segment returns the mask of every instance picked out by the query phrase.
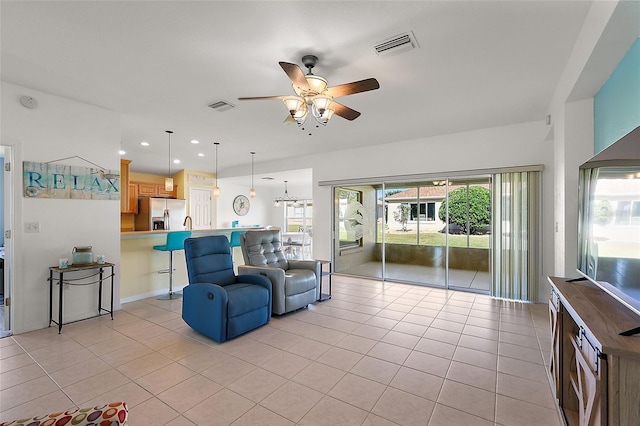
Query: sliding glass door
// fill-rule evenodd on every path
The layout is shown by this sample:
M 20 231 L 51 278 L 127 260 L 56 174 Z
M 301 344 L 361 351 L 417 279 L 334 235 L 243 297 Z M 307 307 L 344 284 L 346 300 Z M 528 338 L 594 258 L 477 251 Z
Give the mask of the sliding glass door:
M 435 188 L 431 182 L 420 182 L 408 184 L 393 184 L 385 185 L 384 200 L 388 212 L 385 230 L 384 250 L 385 254 L 385 279 L 395 281 L 416 283 L 442 287 L 446 286 L 446 244 L 445 235 L 441 233 L 444 224 L 437 218 L 437 208 L 446 194 L 445 186 Z
M 490 215 L 491 211 L 490 178 L 485 176 L 451 180 L 446 178 L 415 182 L 395 182 L 366 185 L 334 187 L 335 209 L 334 221 L 336 238 L 334 246 L 335 272 L 393 281 L 489 293 L 490 287 Z
M 376 230 L 382 220 L 382 213 L 378 185 L 362 185 L 358 186 L 347 186 L 334 188 L 334 219 L 335 227 L 334 250 L 335 256 L 334 271 L 346 274 L 374 278 L 383 278 L 383 265 L 384 265 L 380 248 L 377 243 Z
M 447 210 L 447 231 L 448 287 L 454 289 L 470 290 L 489 293 L 491 286 L 490 264 L 491 258 L 490 242 L 491 206 L 490 178 L 471 178 L 469 179 L 457 179 L 448 183 L 449 192 L 443 210 Z

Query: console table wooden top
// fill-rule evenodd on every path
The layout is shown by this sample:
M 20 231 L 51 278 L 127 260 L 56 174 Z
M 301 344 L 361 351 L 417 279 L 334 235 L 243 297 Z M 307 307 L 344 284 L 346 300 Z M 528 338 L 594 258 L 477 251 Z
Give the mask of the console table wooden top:
M 640 359 L 640 335 L 628 336 L 619 336 L 620 332 L 640 326 L 640 317 L 634 313 L 621 303 L 589 281 L 568 282 L 568 278 L 549 277 L 549 281 L 556 290 L 564 307 L 568 310 L 573 317 L 577 317 L 581 319 L 587 332 L 600 344 L 603 353 L 621 355 Z

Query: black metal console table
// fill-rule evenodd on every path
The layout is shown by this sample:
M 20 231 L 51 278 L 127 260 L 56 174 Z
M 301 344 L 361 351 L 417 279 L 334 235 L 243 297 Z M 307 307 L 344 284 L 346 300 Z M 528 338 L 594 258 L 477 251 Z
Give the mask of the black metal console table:
M 63 294 L 64 284 L 75 286 L 98 284 L 98 310 L 96 316 L 83 319 L 93 318 L 103 315 L 103 311 L 111 315 L 113 321 L 114 272 L 115 264 L 107 262 L 104 263 L 95 263 L 76 265 L 71 265 L 65 268 L 60 268 L 56 266 L 50 268 L 49 283 L 50 289 L 49 312 L 50 316 L 49 327 L 52 322 L 58 325 L 60 335 L 63 325 Z M 110 278 L 111 284 L 111 293 L 109 310 L 102 307 L 102 294 L 103 282 Z M 53 295 L 54 273 L 58 274 L 56 281 L 59 288 L 59 293 L 58 320 L 53 320 Z M 91 274 L 75 278 L 64 278 L 65 274 L 72 272 L 83 271 L 93 271 L 99 270 Z M 98 279 L 89 282 L 85 281 L 95 277 Z M 111 268 L 110 273 L 104 269 Z
M 314 259 L 321 264 L 321 275 L 320 282 L 319 297 L 317 301 L 320 302 L 325 301 L 331 299 L 331 282 L 333 273 L 332 266 L 332 262 L 329 260 Z M 324 277 L 328 277 L 328 293 L 323 293 L 322 290 L 323 285 Z M 328 267 L 328 271 L 325 270 L 325 265 L 329 266 Z

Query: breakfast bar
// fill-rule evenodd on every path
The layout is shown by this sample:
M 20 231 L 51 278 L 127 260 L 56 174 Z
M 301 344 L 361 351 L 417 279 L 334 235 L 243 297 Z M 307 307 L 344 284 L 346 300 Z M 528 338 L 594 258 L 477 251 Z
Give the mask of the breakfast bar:
M 153 245 L 161 245 L 165 243 L 168 231 L 164 230 L 140 231 L 121 232 L 121 259 L 120 270 L 121 278 L 120 299 L 123 303 L 159 295 L 168 288 L 168 277 L 164 274 L 158 274 L 159 270 L 166 269 L 167 265 L 166 254 L 153 249 Z M 184 252 L 177 250 L 174 254 L 174 291 L 180 291 L 188 282 Z M 192 236 L 195 238 L 212 235 L 224 235 L 230 238 L 231 232 L 255 229 L 262 229 L 255 227 L 220 228 L 201 230 L 192 230 Z M 232 248 L 234 265 L 244 264 L 239 248 L 234 252 Z

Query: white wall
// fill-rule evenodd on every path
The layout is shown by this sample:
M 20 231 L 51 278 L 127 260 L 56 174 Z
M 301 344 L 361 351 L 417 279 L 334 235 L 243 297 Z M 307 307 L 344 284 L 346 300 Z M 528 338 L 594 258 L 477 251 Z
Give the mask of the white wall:
M 330 187 L 318 185 L 318 181 L 430 173 L 543 164 L 545 168 L 543 175 L 543 206 L 553 206 L 553 142 L 544 140 L 549 128 L 541 121 L 507 126 L 398 142 L 364 148 L 353 149 L 260 164 L 261 170 L 266 173 L 286 170 L 288 165 L 294 162 L 298 168 L 313 168 L 314 232 L 313 256 L 317 258 L 331 258 L 331 220 L 333 209 L 333 201 Z M 540 294 L 547 294 L 549 287 L 544 276 L 552 274 L 554 267 L 552 231 L 553 218 L 543 217 L 543 270 L 540 279 Z M 226 176 L 232 176 L 235 170 L 225 170 Z M 236 173 L 244 174 L 239 168 Z
M 261 191 L 257 191 L 257 198 L 249 198 L 249 185 L 243 185 L 231 184 L 222 179 L 218 179 L 218 183 L 221 195 L 216 201 L 216 213 L 217 221 L 214 227 L 221 228 L 230 228 L 233 221 L 238 220 L 240 226 L 265 225 L 270 225 L 269 219 L 265 214 L 265 209 L 271 209 L 272 204 L 270 199 L 266 197 Z M 233 209 L 233 201 L 237 195 L 245 195 L 250 200 L 250 208 L 248 213 L 243 216 L 238 216 Z
M 582 78 L 591 79 L 591 73 L 585 70 L 618 4 L 618 0 L 605 2 L 593 2 L 572 52 L 560 78 L 549 108 L 550 117 L 553 124 L 551 136 L 553 140 L 555 172 L 553 186 L 555 193 L 553 204 L 553 217 L 546 217 L 554 223 L 553 245 L 549 249 L 553 251 L 554 270 L 549 271 L 549 275 L 573 277 L 577 275 L 575 271 L 575 261 L 577 248 L 577 166 L 593 155 L 593 98 L 595 92 L 589 95 L 583 95 L 583 99 L 571 99 L 572 93 Z M 614 64 L 604 63 L 600 67 L 609 66 L 613 69 Z
M 254 225 L 284 227 L 284 206 L 277 207 L 273 207 L 274 198 L 284 196 L 284 182 L 281 187 L 262 187 L 256 184 L 256 198 L 250 200 L 251 207 L 249 213 L 244 216 L 239 216 L 234 213 L 232 206 L 233 200 L 236 196 L 241 194 L 249 197 L 249 186 L 233 184 L 221 177 L 218 182 L 222 194 L 216 203 L 217 224 L 213 227 L 224 228 L 231 227 L 231 222 L 238 219 L 240 226 L 245 225 L 249 226 Z M 294 196 L 300 199 L 312 199 L 313 195 L 313 191 L 311 183 L 306 184 L 293 184 L 288 186 L 288 192 L 290 196 Z
M 10 265 L 13 278 L 12 308 L 14 333 L 20 333 L 48 326 L 48 267 L 56 265 L 61 257 L 71 258 L 71 251 L 74 246 L 91 245 L 96 253 L 105 254 L 108 261 L 120 265 L 120 201 L 23 198 L 22 187 L 22 161 L 45 162 L 72 156 L 80 156 L 108 169 L 119 170 L 120 118 L 119 113 L 3 82 L 1 88 L 1 123 L 0 144 L 11 146 L 13 155 L 13 193 L 10 201 L 13 212 L 12 264 Z M 72 320 L 95 315 L 97 300 L 97 285 L 83 288 L 75 287 L 65 292 L 64 306 L 65 319 Z M 35 98 L 39 105 L 34 109 L 26 109 L 19 102 L 20 97 L 26 95 Z M 40 233 L 24 233 L 24 222 L 37 222 L 40 226 Z M 119 310 L 119 274 L 116 266 L 114 307 Z M 75 159 L 60 163 L 90 167 L 85 163 Z

